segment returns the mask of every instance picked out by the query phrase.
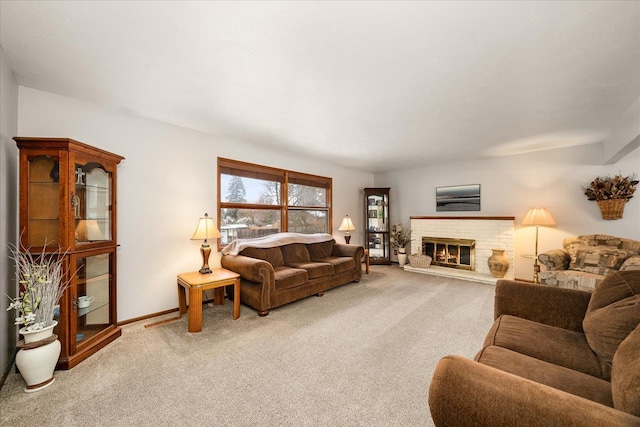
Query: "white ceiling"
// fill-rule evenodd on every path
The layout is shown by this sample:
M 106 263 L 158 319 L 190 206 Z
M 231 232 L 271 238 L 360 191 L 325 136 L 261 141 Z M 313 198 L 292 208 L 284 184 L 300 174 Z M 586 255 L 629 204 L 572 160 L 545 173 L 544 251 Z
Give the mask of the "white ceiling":
M 19 84 L 218 135 L 228 135 L 371 172 L 380 172 L 418 166 L 601 142 L 640 95 L 640 2 L 543 1 L 537 2 L 221 2 L 1 1 L 0 6 L 0 44 Z

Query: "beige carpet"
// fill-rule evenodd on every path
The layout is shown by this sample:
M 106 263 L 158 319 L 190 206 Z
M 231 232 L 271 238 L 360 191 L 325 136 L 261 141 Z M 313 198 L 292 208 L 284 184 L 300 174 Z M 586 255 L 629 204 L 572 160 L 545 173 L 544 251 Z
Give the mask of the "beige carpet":
M 427 403 L 428 385 L 438 360 L 445 355 L 454 353 L 472 358 L 479 349 L 492 322 L 494 286 L 406 272 L 397 267 L 374 266 L 361 282 L 349 284 L 327 292 L 321 298 L 313 297 L 273 310 L 269 316 L 260 319 L 250 307 L 243 306 L 240 319 L 232 321 L 232 305 L 205 307 L 202 333 L 187 333 L 187 315 L 178 321 L 147 329 L 143 327 L 160 319 L 154 319 L 124 326 L 122 337 L 69 371 L 56 371 L 54 385 L 37 393 L 23 393 L 24 384 L 19 374 L 11 374 L 0 392 L 0 426 L 64 425 L 69 426 L 168 426 L 197 425 L 224 426 L 433 426 Z

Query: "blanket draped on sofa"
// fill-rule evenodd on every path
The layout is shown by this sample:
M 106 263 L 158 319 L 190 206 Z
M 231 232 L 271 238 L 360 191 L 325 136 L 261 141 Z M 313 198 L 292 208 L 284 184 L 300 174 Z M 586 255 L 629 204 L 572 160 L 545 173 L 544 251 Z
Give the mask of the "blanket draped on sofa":
M 294 243 L 302 243 L 307 244 L 324 242 L 333 240 L 333 236 L 325 233 L 307 234 L 284 232 L 265 236 L 260 238 L 242 239 L 237 239 L 221 250 L 222 255 L 238 255 L 242 250 L 250 247 L 255 248 L 269 248 L 287 245 Z

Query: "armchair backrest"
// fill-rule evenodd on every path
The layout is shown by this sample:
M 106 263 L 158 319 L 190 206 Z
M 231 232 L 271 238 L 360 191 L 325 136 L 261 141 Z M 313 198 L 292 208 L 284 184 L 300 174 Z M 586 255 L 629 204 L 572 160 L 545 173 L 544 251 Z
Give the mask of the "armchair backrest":
M 564 239 L 563 246 L 567 251 L 571 252 L 571 249 L 577 246 L 603 246 L 615 248 L 625 251 L 629 256 L 636 255 L 640 255 L 640 241 L 601 234 L 593 234 L 591 235 L 585 235 L 568 237 Z
M 603 362 L 611 367 L 613 358 L 620 345 L 640 323 L 640 271 L 622 271 L 610 274 L 597 286 L 592 295 L 583 322 L 583 328 L 588 344 Z
M 596 234 L 571 237 L 566 238 L 563 242 L 564 249 L 567 251 L 570 257 L 570 263 L 567 269 L 587 272 L 592 274 L 605 275 L 609 274 L 613 271 L 619 270 L 625 260 L 632 256 L 640 254 L 640 241 L 637 241 L 613 236 Z

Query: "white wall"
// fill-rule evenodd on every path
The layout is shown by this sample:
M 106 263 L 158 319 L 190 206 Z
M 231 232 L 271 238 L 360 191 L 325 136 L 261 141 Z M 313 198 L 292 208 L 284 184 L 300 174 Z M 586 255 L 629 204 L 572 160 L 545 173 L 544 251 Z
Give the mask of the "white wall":
M 27 136 L 70 137 L 127 157 L 119 167 L 118 210 L 119 239 L 118 318 L 122 321 L 177 307 L 175 274 L 196 269 L 200 266 L 199 242 L 189 240 L 199 216 L 206 212 L 216 215 L 216 160 L 218 156 L 321 175 L 333 177 L 334 236 L 342 242 L 342 233 L 337 230 L 343 215 L 350 214 L 357 228 L 352 243 L 363 243 L 363 200 L 361 188 L 374 186 L 391 187 L 391 222 L 408 224 L 410 216 L 443 214 L 435 212 L 435 188 L 440 186 L 481 183 L 482 212 L 466 214 L 488 216 L 516 216 L 515 276 L 524 279 L 532 278 L 532 261 L 520 256 L 534 252 L 534 229 L 519 226 L 529 208 L 539 205 L 547 207 L 559 224 L 556 228 L 540 229 L 540 251 L 560 247 L 563 237 L 576 234 L 601 233 L 640 239 L 640 194 L 626 205 L 624 219 L 615 221 L 602 221 L 596 202 L 587 201 L 580 188 L 598 175 L 640 172 L 640 150 L 636 150 L 614 165 L 601 166 L 602 148 L 600 144 L 547 152 L 420 168 L 378 175 L 357 172 L 258 146 L 227 136 L 214 136 L 20 86 L 18 135 Z M 212 259 L 212 266 L 220 261 Z
M 4 52 L 0 46 L 0 210 L 0 371 L 0 376 L 8 367 L 9 361 L 16 345 L 16 328 L 13 324 L 16 312 L 12 311 L 8 312 L 4 309 L 8 303 L 7 295 L 14 297 L 16 293 L 16 287 L 13 263 L 9 258 L 8 245 L 16 243 L 17 231 L 17 206 L 18 186 L 17 171 L 18 167 L 17 148 L 12 138 L 17 133 L 18 121 L 18 84 L 4 56 Z
M 538 153 L 442 165 L 437 165 L 408 170 L 376 175 L 375 186 L 391 186 L 391 222 L 408 224 L 410 216 L 438 215 L 447 216 L 514 216 L 516 225 L 515 246 L 515 278 L 532 280 L 534 262 L 521 256 L 534 253 L 535 232 L 533 227 L 524 227 L 520 225 L 530 207 L 540 206 L 547 207 L 558 224 L 555 228 L 539 228 L 539 252 L 561 247 L 563 238 L 572 235 L 600 233 L 640 240 L 640 192 L 626 204 L 624 218 L 620 220 L 609 221 L 603 220 L 596 202 L 587 200 L 581 189 L 597 176 L 621 173 L 626 176 L 633 173 L 640 174 L 640 148 L 613 165 L 601 166 L 602 150 L 601 143 L 588 146 L 570 148 Z M 481 212 L 436 212 L 435 197 L 435 187 L 466 184 L 481 184 Z
M 108 109 L 95 105 L 20 86 L 19 136 L 69 137 L 126 157 L 118 169 L 118 257 L 118 320 L 122 321 L 177 307 L 176 273 L 198 269 L 202 263 L 199 248 L 201 242 L 189 240 L 195 228 L 198 218 L 206 212 L 215 217 L 217 208 L 216 161 L 218 156 L 275 167 L 333 177 L 333 233 L 339 243 L 343 241 L 343 233 L 337 230 L 344 215 L 350 214 L 357 228 L 351 243 L 362 243 L 362 216 L 363 203 L 362 188 L 373 185 L 373 174 L 354 171 L 255 145 L 227 136 L 216 136 Z M 210 265 L 219 267 L 219 259 L 212 254 Z

